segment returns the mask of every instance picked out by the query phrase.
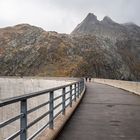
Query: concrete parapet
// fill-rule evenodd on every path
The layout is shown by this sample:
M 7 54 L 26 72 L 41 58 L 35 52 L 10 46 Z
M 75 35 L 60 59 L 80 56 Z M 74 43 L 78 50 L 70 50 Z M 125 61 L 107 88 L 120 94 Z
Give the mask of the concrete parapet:
M 119 80 L 104 79 L 98 79 L 94 78 L 93 81 L 99 83 L 110 85 L 114 87 L 120 88 L 131 92 L 136 94 L 140 95 L 140 82 L 127 81 Z

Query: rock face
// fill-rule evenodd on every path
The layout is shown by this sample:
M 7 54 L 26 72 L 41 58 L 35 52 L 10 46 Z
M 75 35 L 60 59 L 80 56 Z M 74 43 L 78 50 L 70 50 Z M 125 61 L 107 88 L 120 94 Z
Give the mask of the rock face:
M 0 29 L 0 75 L 22 75 L 57 76 L 90 76 L 102 78 L 122 79 L 131 80 L 140 80 L 140 27 L 134 24 L 119 24 L 115 22 L 110 18 L 106 17 L 100 22 L 95 15 L 90 12 L 87 17 L 78 25 L 70 35 L 64 34 L 59 34 L 56 32 L 47 32 L 40 28 L 26 24 L 22 24 L 11 27 Z
M 111 67 L 107 70 L 106 71 L 104 67 L 102 70 L 107 72 L 112 69 L 114 69 L 115 70 L 112 74 L 117 72 L 118 71 L 122 73 L 123 71 L 123 74 L 119 76 L 120 79 L 139 80 L 140 78 L 140 27 L 136 25 L 133 23 L 119 24 L 114 21 L 109 17 L 108 16 L 104 17 L 102 21 L 97 20 L 97 17 L 93 14 L 91 13 L 87 15 L 87 17 L 72 31 L 71 35 L 74 36 L 87 36 L 85 35 L 91 36 L 88 38 L 92 38 L 93 35 L 97 37 L 98 38 L 100 43 L 103 42 L 107 49 L 106 54 L 102 54 L 104 56 L 108 55 L 109 58 L 111 56 L 111 60 L 107 59 L 107 63 L 112 62 L 114 64 L 110 64 L 109 65 Z M 99 62 L 104 63 L 104 59 Z M 110 52 L 112 52 L 112 57 L 109 53 Z M 113 68 L 111 68 L 113 65 L 116 66 Z M 113 62 L 113 60 L 113 59 L 117 60 Z M 116 69 L 117 66 L 120 69 Z M 104 73 L 106 72 L 102 72 L 100 73 Z M 118 78 L 118 74 L 114 74 L 117 75 Z M 100 69 L 98 72 L 101 71 Z M 120 65 L 117 64 L 122 64 Z
M 134 24 L 119 24 L 113 21 L 110 17 L 106 16 L 101 21 L 97 20 L 97 17 L 93 14 L 89 13 L 86 18 L 77 26 L 71 34 L 74 35 L 83 34 L 81 35 L 89 34 L 94 35 L 105 38 L 108 38 L 114 41 L 116 41 L 118 39 L 133 38 L 135 39 L 140 37 L 140 27 Z

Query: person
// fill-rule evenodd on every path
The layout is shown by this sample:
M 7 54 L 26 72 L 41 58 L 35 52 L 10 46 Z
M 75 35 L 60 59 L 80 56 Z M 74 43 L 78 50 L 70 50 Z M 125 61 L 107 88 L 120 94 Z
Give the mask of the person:
M 89 77 L 89 82 L 91 82 L 91 77 Z
M 89 77 L 85 77 L 86 83 L 88 79 L 88 78 Z

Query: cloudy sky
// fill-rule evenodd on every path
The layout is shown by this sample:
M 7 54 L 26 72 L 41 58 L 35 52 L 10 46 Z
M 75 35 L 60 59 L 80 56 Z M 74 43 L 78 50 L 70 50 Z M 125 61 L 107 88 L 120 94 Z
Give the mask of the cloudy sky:
M 121 23 L 129 22 L 133 22 L 139 25 L 140 25 L 140 0 L 0 0 L 0 28 L 8 26 L 11 26 L 22 23 L 26 23 L 37 26 L 41 27 L 46 30 L 49 31 L 56 31 L 62 33 L 70 33 L 75 27 L 75 26 L 83 20 L 89 12 L 95 14 L 98 18 L 100 21 L 105 15 L 110 16 L 113 20 L 118 22 Z

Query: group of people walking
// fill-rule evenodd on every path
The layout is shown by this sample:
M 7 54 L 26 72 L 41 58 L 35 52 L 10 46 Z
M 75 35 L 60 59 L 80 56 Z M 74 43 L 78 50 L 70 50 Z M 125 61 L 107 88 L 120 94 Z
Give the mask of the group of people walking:
M 89 77 L 85 77 L 86 82 L 91 82 L 91 79 L 93 78 Z

